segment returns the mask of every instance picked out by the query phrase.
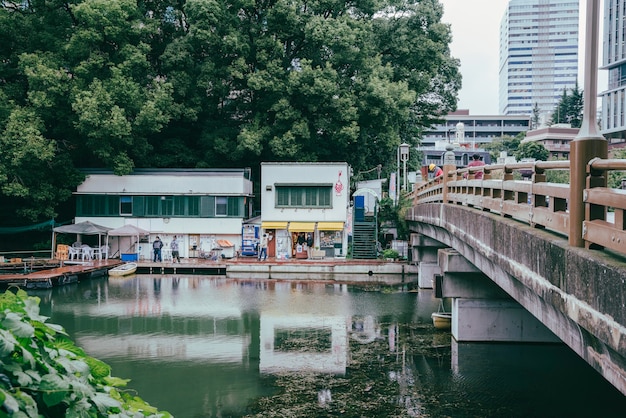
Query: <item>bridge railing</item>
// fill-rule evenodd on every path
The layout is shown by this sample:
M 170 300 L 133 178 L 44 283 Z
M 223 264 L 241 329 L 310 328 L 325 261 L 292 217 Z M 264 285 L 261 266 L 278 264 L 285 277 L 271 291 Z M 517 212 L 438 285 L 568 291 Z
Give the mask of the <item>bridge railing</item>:
M 570 161 L 537 161 L 506 164 L 498 164 L 458 169 L 444 165 L 444 175 L 420 185 L 412 193 L 413 204 L 436 202 L 462 205 L 512 218 L 538 228 L 545 228 L 567 237 L 570 231 L 568 203 L 570 196 L 569 184 L 547 182 L 547 171 L 565 171 L 569 173 Z M 583 223 L 583 236 L 586 248 L 607 248 L 626 255 L 626 190 L 608 188 L 605 183 L 610 171 L 626 171 L 626 160 L 594 158 L 587 166 L 586 188 L 584 192 L 585 216 Z M 478 172 L 483 172 L 483 179 L 475 179 Z

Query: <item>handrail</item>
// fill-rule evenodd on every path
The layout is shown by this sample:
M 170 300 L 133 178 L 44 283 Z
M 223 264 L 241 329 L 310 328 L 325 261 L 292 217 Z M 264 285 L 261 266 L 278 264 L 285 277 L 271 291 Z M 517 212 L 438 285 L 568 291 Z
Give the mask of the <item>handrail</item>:
M 553 170 L 570 170 L 570 161 L 560 160 L 496 164 L 456 169 L 452 168 L 444 169 L 444 174 L 417 187 L 410 195 L 414 206 L 424 203 L 443 203 L 467 206 L 475 209 L 494 213 L 523 222 L 534 227 L 549 230 L 568 238 L 570 231 L 569 201 L 570 197 L 569 184 L 553 183 L 547 181 L 546 172 Z M 605 179 L 610 171 L 626 171 L 626 159 L 608 159 L 594 158 L 587 164 L 587 179 L 583 199 L 586 209 L 582 229 L 586 248 L 602 249 L 606 248 L 626 255 L 626 190 L 597 186 L 606 184 Z M 476 179 L 475 174 L 480 171 L 484 173 L 482 179 Z M 518 176 L 514 173 L 521 173 L 522 179 Z

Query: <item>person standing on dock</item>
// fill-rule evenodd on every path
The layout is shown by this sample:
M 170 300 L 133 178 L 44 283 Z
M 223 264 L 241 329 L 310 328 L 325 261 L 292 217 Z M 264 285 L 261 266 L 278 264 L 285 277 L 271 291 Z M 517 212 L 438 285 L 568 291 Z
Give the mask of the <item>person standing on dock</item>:
M 172 261 L 175 263 L 177 260 L 179 264 L 180 263 L 179 250 L 178 242 L 176 236 L 174 236 L 172 242 L 171 240 L 170 246 L 172 253 Z
M 258 260 L 261 261 L 265 261 L 267 257 L 267 255 L 268 239 L 267 234 L 263 234 L 260 244 L 260 250 Z
M 157 236 L 155 241 L 153 243 L 153 249 L 154 253 L 153 262 L 157 262 L 157 259 L 160 263 L 162 261 L 161 250 L 163 246 L 163 242 L 161 240 L 159 236 Z

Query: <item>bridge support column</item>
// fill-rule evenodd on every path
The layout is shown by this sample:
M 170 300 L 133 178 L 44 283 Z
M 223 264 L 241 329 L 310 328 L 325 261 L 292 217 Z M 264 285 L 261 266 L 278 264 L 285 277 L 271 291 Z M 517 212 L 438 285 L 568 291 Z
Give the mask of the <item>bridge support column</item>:
M 443 297 L 452 298 L 452 335 L 458 342 L 559 342 L 560 340 L 545 326 L 516 301 L 510 297 L 489 278 L 480 271 L 455 250 L 448 248 L 439 250 L 439 262 L 443 275 L 441 293 Z
M 421 234 L 411 234 L 411 243 L 412 259 L 418 264 L 418 288 L 429 289 L 433 288 L 433 280 L 436 275 L 441 274 L 441 270 L 439 266 L 437 253 L 440 248 L 445 248 L 445 245 L 440 242 Z

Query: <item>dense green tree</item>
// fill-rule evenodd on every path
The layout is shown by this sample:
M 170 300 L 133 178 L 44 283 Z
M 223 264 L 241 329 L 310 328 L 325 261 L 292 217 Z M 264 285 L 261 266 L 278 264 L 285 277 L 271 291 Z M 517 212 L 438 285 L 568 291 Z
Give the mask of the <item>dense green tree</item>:
M 0 128 L 3 144 L 20 158 L 6 154 L 0 157 L 0 197 L 14 224 L 54 217 L 59 203 L 68 198 L 81 179 L 80 167 L 106 167 L 122 175 L 137 167 L 259 167 L 260 161 L 348 161 L 356 171 L 382 164 L 384 174 L 394 169 L 396 150 L 401 141 L 417 146 L 423 128 L 455 107 L 460 83 L 459 62 L 449 55 L 450 27 L 441 22 L 443 8 L 437 0 L 343 2 L 339 1 L 275 0 L 271 2 L 240 0 L 209 1 L 203 0 L 35 0 L 0 2 Z
M 525 158 L 530 158 L 534 159 L 538 161 L 544 161 L 548 160 L 549 156 L 549 151 L 541 144 L 537 142 L 526 142 L 522 143 L 514 154 L 517 160 L 519 161 Z
M 514 137 L 506 135 L 498 138 L 493 139 L 492 142 L 485 145 L 485 149 L 489 151 L 492 161 L 496 162 L 502 152 L 506 152 L 510 156 L 514 156 L 520 146 L 521 140 L 525 138 L 525 134 L 526 133 L 522 132 Z
M 552 114 L 551 124 L 565 123 L 570 125 L 574 128 L 580 128 L 583 116 L 583 93 L 580 89 L 577 82 L 575 87 L 570 90 L 569 95 L 566 89 L 564 89 L 562 96 Z

